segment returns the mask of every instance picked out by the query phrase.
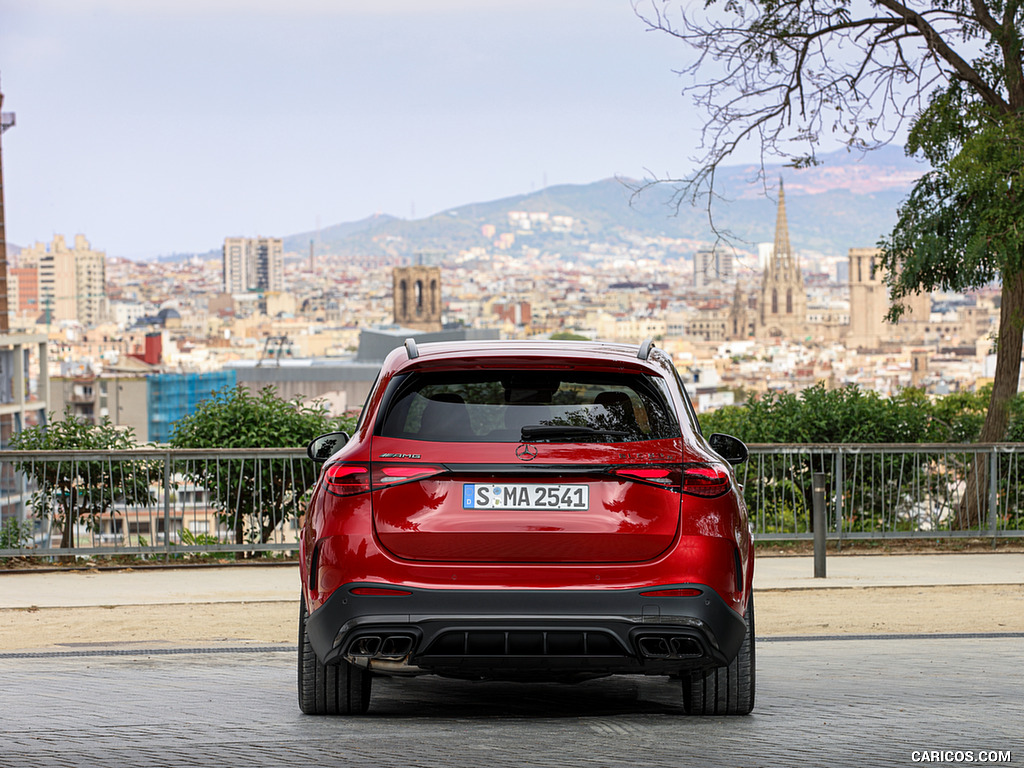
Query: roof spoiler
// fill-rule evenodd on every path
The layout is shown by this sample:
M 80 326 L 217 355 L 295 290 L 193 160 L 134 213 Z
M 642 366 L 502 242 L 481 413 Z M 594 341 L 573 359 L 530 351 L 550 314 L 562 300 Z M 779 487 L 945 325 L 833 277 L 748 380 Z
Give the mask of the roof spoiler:
M 411 360 L 416 359 L 419 355 L 418 349 L 414 339 L 410 337 L 405 340 L 404 345 L 409 359 Z
M 648 337 L 640 344 L 636 358 L 646 361 L 649 357 L 651 351 L 654 347 L 654 338 Z

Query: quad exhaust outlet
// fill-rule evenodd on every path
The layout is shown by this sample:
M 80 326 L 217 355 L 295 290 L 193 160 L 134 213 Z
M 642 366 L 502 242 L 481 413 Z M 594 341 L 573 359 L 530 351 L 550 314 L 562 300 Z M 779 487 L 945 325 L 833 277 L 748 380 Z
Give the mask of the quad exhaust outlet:
M 412 652 L 414 641 L 410 635 L 378 635 L 362 636 L 354 640 L 349 647 L 347 655 L 354 658 L 366 659 L 400 660 L 405 658 Z
M 649 659 L 670 660 L 699 658 L 705 655 L 702 645 L 695 638 L 679 635 L 664 635 L 648 634 L 638 638 L 636 642 L 641 656 Z

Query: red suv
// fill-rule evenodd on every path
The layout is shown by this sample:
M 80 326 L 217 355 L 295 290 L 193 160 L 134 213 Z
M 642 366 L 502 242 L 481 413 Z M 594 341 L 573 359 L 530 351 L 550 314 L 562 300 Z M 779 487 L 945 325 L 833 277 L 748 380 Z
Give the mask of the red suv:
M 302 595 L 299 621 L 298 698 L 303 713 L 356 715 L 367 710 L 373 676 L 434 674 L 467 679 L 578 681 L 615 674 L 663 675 L 681 682 L 683 710 L 693 714 L 747 714 L 755 701 L 753 551 L 746 510 L 730 465 L 746 460 L 747 449 L 738 439 L 723 435 L 703 437 L 687 393 L 669 357 L 648 342 L 638 347 L 594 342 L 465 342 L 416 345 L 411 339 L 386 358 L 352 437 L 334 432 L 310 443 L 309 456 L 324 463 L 301 530 Z

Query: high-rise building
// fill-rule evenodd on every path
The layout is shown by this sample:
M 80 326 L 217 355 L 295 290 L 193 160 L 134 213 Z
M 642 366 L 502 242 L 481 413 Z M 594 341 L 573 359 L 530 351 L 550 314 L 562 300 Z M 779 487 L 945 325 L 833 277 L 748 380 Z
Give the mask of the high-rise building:
M 63 235 L 57 235 L 49 246 L 37 242 L 32 246 L 21 251 L 19 257 L 20 269 L 36 269 L 39 313 L 51 323 L 73 319 L 88 327 L 97 325 L 107 320 L 106 261 L 105 252 L 93 250 L 88 240 L 80 234 L 75 236 L 74 246 L 69 248 Z
M 223 247 L 223 272 L 225 294 L 243 293 L 252 290 L 271 291 L 280 291 L 284 290 L 283 267 L 283 242 L 281 238 L 255 238 L 227 237 Z
M 695 268 L 694 275 L 694 287 L 699 288 L 714 284 L 731 282 L 734 277 L 734 258 L 732 253 L 720 248 L 714 249 L 701 249 L 695 254 L 694 263 Z
M 696 252 L 694 258 L 694 288 L 702 288 L 717 279 L 717 271 L 715 263 L 715 252 L 710 249 L 701 249 Z

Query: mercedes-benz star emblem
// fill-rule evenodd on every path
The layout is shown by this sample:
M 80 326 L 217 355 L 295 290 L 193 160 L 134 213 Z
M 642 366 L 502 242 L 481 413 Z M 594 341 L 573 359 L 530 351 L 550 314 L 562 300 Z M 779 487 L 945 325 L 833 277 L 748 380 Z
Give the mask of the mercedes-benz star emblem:
M 533 446 L 526 443 L 522 443 L 517 447 L 516 452 L 517 458 L 523 461 L 530 461 L 537 457 L 538 453 L 537 449 Z

